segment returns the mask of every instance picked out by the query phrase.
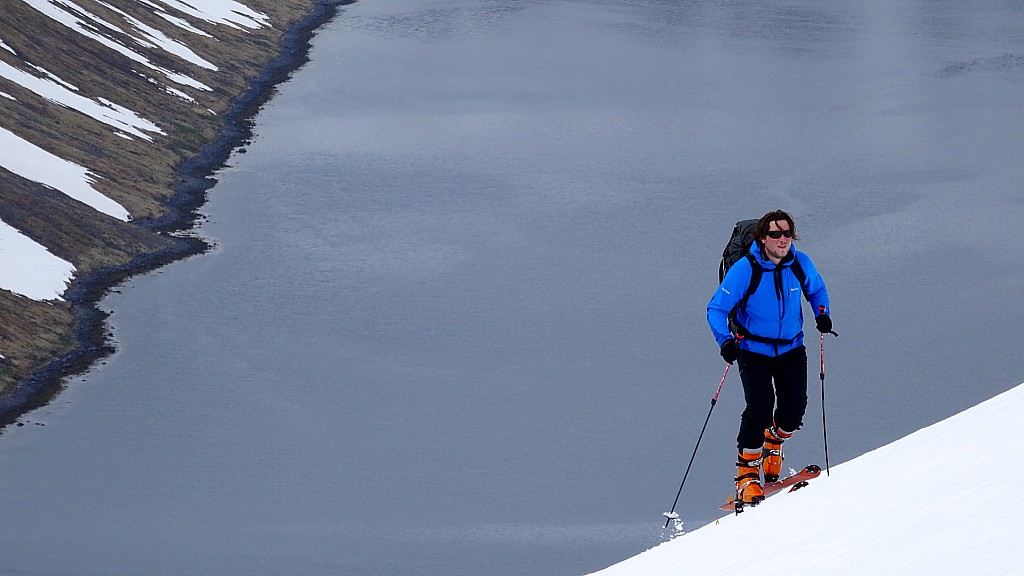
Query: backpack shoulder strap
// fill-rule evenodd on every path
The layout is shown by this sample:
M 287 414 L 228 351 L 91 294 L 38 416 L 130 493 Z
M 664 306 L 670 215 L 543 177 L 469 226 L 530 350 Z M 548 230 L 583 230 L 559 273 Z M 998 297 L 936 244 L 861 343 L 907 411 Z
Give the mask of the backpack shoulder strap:
M 751 268 L 751 275 L 750 282 L 742 298 L 738 304 L 738 309 L 745 310 L 746 305 L 749 298 L 757 289 L 760 283 L 763 272 L 763 268 L 757 261 L 755 257 L 749 251 L 745 254 L 745 258 L 749 261 Z
M 741 325 L 737 319 L 737 314 L 740 310 L 745 311 L 748 299 L 756 291 L 760 284 L 763 274 L 763 269 L 754 256 L 748 251 L 745 256 L 749 263 L 751 268 L 751 275 L 749 283 L 742 297 L 732 309 L 728 316 L 728 320 L 730 332 L 741 337 L 747 337 L 751 334 L 745 327 Z
M 793 261 L 789 267 L 799 281 L 803 293 L 806 299 L 807 298 L 806 275 L 800 263 L 800 260 L 794 255 Z

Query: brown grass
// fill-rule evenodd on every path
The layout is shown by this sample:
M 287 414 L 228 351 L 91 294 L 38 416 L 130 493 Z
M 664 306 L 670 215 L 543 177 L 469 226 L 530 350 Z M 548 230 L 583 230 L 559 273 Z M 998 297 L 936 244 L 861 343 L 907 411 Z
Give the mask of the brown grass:
M 144 224 L 165 215 L 180 178 L 176 168 L 217 137 L 224 127 L 224 113 L 277 54 L 284 33 L 312 10 L 315 0 L 242 0 L 248 7 L 271 16 L 272 27 L 252 30 L 218 26 L 176 14 L 212 36 L 208 39 L 176 28 L 137 0 L 105 0 L 110 5 L 188 45 L 198 55 L 218 67 L 209 71 L 155 48 L 140 47 L 126 35 L 110 30 L 109 36 L 148 57 L 154 64 L 189 76 L 211 88 L 207 91 L 174 85 L 196 101 L 190 102 L 159 89 L 143 75 L 171 83 L 159 74 L 55 22 L 21 2 L 6 3 L 0 13 L 0 38 L 18 54 L 0 49 L 0 60 L 41 77 L 30 65 L 40 66 L 76 87 L 80 96 L 110 100 L 159 125 L 165 134 L 152 134 L 153 141 L 120 138 L 109 126 L 43 98 L 1 77 L 0 90 L 17 99 L 0 98 L 0 125 L 51 153 L 87 168 L 97 179 L 94 187 L 126 208 L 136 220 L 127 223 L 107 216 L 52 189 L 0 169 L 0 218 L 75 266 L 80 278 L 120 267 L 117 278 L 132 273 L 124 268 L 151 255 L 183 254 L 195 247 L 182 247 L 183 241 Z M 72 302 L 39 302 L 0 289 L 0 392 L 80 346 L 83 332 Z M 95 0 L 76 0 L 85 10 L 126 27 L 121 17 Z

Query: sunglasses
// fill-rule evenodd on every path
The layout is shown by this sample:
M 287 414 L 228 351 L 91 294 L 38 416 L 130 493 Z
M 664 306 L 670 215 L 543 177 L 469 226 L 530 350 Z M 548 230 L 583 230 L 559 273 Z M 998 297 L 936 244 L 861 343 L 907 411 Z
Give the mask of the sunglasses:
M 791 238 L 793 234 L 791 230 L 776 230 L 774 231 L 768 231 L 767 236 L 773 239 L 779 239 L 783 237 Z

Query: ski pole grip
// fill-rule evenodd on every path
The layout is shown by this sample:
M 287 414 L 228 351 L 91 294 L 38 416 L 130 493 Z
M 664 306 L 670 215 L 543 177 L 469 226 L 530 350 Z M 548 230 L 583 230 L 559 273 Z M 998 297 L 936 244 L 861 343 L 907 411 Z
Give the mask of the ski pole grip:
M 826 309 L 824 305 L 821 305 L 818 307 L 819 311 L 819 315 L 824 314 Z M 836 337 L 838 337 L 838 333 L 831 329 L 828 333 Z

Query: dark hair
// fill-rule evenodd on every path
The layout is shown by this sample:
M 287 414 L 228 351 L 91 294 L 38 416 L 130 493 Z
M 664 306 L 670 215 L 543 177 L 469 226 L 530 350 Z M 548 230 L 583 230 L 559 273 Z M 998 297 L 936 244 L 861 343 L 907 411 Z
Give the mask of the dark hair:
M 768 234 L 772 222 L 785 221 L 789 226 L 790 231 L 792 231 L 792 240 L 799 240 L 795 228 L 795 223 L 791 215 L 784 211 L 779 210 L 768 213 L 761 217 L 755 226 L 754 237 L 759 244 L 763 244 L 763 240 Z

